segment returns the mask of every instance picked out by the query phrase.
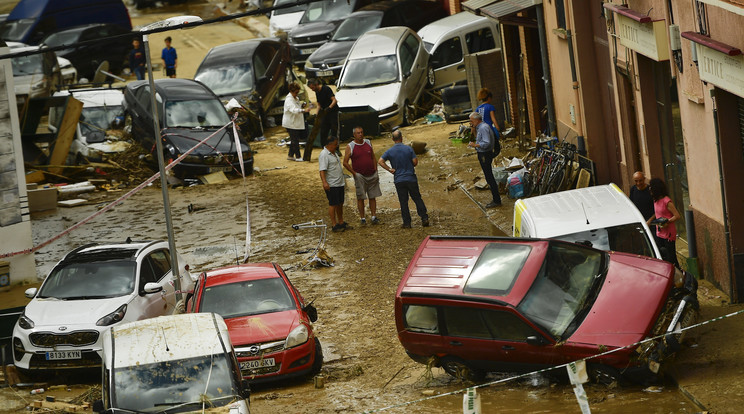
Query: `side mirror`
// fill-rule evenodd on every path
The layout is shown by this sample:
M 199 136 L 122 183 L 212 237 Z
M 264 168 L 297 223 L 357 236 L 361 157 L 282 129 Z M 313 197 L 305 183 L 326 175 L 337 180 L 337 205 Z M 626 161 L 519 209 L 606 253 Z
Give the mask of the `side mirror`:
M 530 336 L 526 338 L 526 343 L 533 346 L 542 346 L 548 343 L 540 336 Z
M 311 304 L 307 304 L 303 309 L 303 311 L 307 313 L 309 318 L 311 322 L 314 322 L 318 320 L 317 309 Z
M 27 298 L 32 299 L 36 294 L 38 290 L 37 288 L 28 288 L 24 293 Z
M 150 282 L 146 284 L 145 283 L 144 290 L 143 288 L 145 294 L 150 294 L 159 292 L 163 290 L 163 287 L 154 282 Z

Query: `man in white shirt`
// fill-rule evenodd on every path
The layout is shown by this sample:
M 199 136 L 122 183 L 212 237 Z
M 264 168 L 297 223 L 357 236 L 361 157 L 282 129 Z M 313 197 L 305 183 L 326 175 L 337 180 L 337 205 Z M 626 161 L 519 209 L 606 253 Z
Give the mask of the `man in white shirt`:
M 342 163 L 336 152 L 339 145 L 338 137 L 330 136 L 318 159 L 320 176 L 329 204 L 328 211 L 331 219 L 332 231 L 336 232 L 340 232 L 351 228 L 344 222 L 343 215 L 343 207 L 345 195 L 345 182 L 343 174 Z

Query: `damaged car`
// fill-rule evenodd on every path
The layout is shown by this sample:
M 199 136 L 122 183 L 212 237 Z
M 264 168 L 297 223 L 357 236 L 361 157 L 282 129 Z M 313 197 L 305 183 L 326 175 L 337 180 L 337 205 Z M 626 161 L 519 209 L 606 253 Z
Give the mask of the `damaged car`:
M 192 313 L 211 312 L 222 316 L 227 324 L 243 378 L 255 383 L 317 374 L 322 367 L 323 357 L 321 345 L 314 333 L 312 323 L 317 320 L 317 311 L 313 305 L 305 302 L 302 296 L 292 284 L 281 267 L 273 263 L 255 263 L 222 268 L 202 273 L 198 278 L 188 311 Z
M 152 108 L 149 82 L 145 80 L 128 83 L 124 93 L 124 105 L 125 115 L 131 117 L 131 136 L 152 154 L 150 161 L 154 163 L 157 158 L 155 138 L 163 140 L 164 158 L 167 164 L 194 148 L 181 162 L 174 166 L 172 170 L 176 177 L 182 178 L 198 176 L 216 172 L 234 172 L 240 174 L 242 160 L 246 175 L 253 172 L 253 152 L 238 130 L 238 137 L 234 137 L 234 130 L 230 124 L 231 120 L 221 101 L 210 89 L 200 82 L 186 79 L 159 79 L 155 82 L 157 112 Z M 153 113 L 158 113 L 161 131 L 153 131 Z M 193 148 L 206 139 L 205 143 Z
M 526 372 L 558 366 L 586 358 L 589 376 L 601 382 L 629 380 L 642 383 L 653 382 L 664 365 L 680 346 L 682 334 L 680 328 L 692 325 L 697 314 L 697 283 L 691 275 L 681 272 L 668 262 L 633 254 L 601 251 L 577 244 L 555 240 L 490 237 L 429 236 L 423 241 L 411 261 L 398 287 L 395 302 L 395 320 L 399 339 L 409 356 L 417 362 L 442 368 L 450 375 L 475 381 L 482 379 L 487 372 Z

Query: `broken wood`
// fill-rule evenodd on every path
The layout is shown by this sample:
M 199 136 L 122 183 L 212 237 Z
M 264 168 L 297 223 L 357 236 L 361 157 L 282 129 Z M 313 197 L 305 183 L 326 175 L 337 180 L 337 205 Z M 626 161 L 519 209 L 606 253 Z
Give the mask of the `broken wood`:
M 315 137 L 318 133 L 326 114 L 326 111 L 321 109 L 316 116 L 314 124 L 306 140 L 305 148 L 303 156 L 303 161 L 310 161 L 314 145 Z M 321 143 L 323 140 L 321 137 Z
M 59 165 L 64 164 L 67 158 L 71 144 L 76 135 L 78 122 L 82 111 L 83 103 L 73 97 L 69 97 L 62 121 L 59 126 L 53 149 L 49 159 L 49 165 Z M 50 171 L 57 174 L 61 172 L 61 169 L 53 168 Z

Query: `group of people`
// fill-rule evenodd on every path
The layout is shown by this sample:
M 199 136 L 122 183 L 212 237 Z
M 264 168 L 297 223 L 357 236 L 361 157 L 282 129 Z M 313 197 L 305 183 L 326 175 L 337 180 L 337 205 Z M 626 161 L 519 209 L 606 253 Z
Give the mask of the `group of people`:
M 144 80 L 147 67 L 145 51 L 139 38 L 135 38 L 132 42 L 133 47 L 129 55 L 129 64 L 131 72 L 135 74 L 137 80 Z M 178 60 L 176 49 L 171 46 L 172 38 L 169 36 L 164 39 L 165 45 L 161 52 L 161 57 L 166 76 L 172 78 L 176 78 L 177 58 Z
M 663 260 L 670 262 L 679 268 L 676 252 L 676 240 L 677 234 L 675 222 L 681 219 L 680 214 L 670 197 L 663 179 L 653 177 L 647 184 L 644 172 L 638 171 L 633 174 L 634 185 L 631 187 L 629 197 L 639 210 L 654 234 L 656 243 L 659 248 Z

